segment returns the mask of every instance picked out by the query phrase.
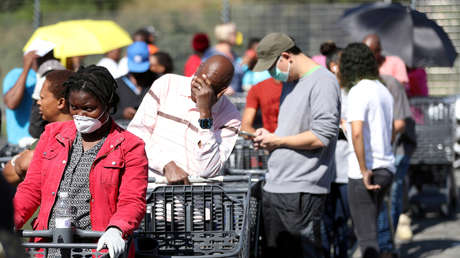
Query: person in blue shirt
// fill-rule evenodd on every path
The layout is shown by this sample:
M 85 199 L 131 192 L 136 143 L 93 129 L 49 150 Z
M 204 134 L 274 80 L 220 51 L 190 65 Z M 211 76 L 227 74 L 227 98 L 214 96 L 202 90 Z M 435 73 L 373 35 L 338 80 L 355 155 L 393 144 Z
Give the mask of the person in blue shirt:
M 119 102 L 115 113 L 113 117 L 117 123 L 125 128 L 134 116 L 145 95 L 159 75 L 150 70 L 149 51 L 148 46 L 145 42 L 137 41 L 127 47 L 127 62 L 129 73 L 117 79 L 116 80 L 118 86 L 117 93 L 121 98 Z
M 24 55 L 23 62 L 23 68 L 14 68 L 7 74 L 3 81 L 3 100 L 6 107 L 6 128 L 8 143 L 13 144 L 18 144 L 23 139 L 28 138 L 32 138 L 28 131 L 30 114 L 33 101 L 32 100 L 32 95 L 36 82 L 37 58 L 39 57 L 33 50 Z
M 258 38 L 251 38 L 248 43 L 248 47 L 243 58 L 240 58 L 239 62 L 244 72 L 244 75 L 242 79 L 242 89 L 247 92 L 255 85 L 270 78 L 270 74 L 268 70 L 257 72 L 251 71 L 257 62 L 257 58 L 256 49 L 259 43 L 260 39 Z

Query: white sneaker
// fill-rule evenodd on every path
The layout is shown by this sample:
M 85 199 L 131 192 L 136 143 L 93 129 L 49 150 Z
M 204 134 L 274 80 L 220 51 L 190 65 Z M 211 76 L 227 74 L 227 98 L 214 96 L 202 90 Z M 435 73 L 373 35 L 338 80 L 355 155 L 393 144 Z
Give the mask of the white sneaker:
M 411 221 L 410 217 L 405 214 L 401 214 L 399 218 L 398 226 L 396 230 L 396 236 L 399 240 L 404 241 L 409 241 L 412 239 L 413 235 L 413 233 L 410 226 L 411 222 Z
M 406 225 L 410 225 L 411 223 L 411 219 L 407 214 L 403 213 L 402 213 L 399 218 L 398 225 L 402 225 L 400 224 Z

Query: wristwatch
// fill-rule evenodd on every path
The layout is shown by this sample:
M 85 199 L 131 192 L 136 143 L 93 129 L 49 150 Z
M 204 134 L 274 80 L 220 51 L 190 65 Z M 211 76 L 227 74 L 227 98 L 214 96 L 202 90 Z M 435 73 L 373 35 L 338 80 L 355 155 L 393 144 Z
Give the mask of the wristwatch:
M 200 119 L 198 120 L 199 124 L 202 129 L 211 129 L 213 124 L 213 119 L 211 118 L 203 118 L 205 119 Z

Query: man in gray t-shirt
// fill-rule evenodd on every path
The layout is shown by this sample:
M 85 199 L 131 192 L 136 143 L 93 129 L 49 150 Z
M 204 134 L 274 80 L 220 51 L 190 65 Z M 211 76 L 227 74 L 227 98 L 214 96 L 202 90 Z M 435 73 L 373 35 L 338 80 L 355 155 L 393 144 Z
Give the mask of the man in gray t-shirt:
M 268 171 L 263 193 L 263 215 L 267 244 L 266 257 L 322 257 L 320 231 L 321 219 L 326 199 L 334 173 L 332 166 L 337 139 L 340 116 L 340 90 L 335 76 L 324 68 L 320 66 L 302 52 L 288 35 L 278 33 L 271 33 L 264 37 L 257 48 L 258 61 L 253 70 L 258 71 L 268 70 L 274 79 L 285 82 L 296 82 L 295 86 L 285 97 L 280 107 L 278 118 L 278 126 L 274 134 L 262 128 L 257 130 L 254 145 L 260 148 L 265 148 L 271 152 L 268 162 Z

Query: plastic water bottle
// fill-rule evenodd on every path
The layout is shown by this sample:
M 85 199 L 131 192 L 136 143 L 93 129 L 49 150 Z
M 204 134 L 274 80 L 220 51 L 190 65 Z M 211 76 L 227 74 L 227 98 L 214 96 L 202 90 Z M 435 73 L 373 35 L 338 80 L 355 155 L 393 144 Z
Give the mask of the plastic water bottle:
M 69 196 L 68 192 L 59 192 L 59 196 L 58 201 L 55 206 L 56 213 L 55 222 L 55 229 L 53 237 L 54 242 L 61 243 L 69 243 L 73 242 L 73 234 L 72 221 L 73 223 L 72 214 L 72 207 L 68 205 L 69 201 L 68 202 Z

